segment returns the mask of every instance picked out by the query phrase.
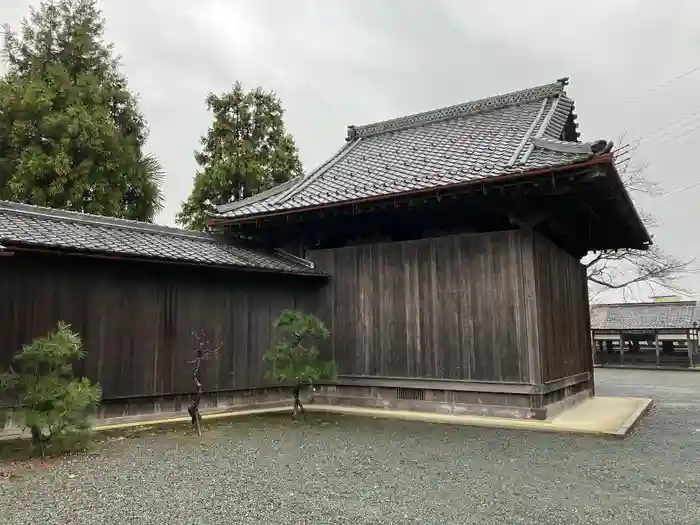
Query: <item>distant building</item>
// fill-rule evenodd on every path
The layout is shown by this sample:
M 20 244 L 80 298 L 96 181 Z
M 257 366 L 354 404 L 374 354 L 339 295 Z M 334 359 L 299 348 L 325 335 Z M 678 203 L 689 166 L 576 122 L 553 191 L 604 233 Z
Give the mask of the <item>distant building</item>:
M 698 329 L 700 318 L 700 305 L 694 301 L 671 300 L 670 296 L 653 298 L 655 302 L 591 305 L 591 325 L 594 348 L 594 360 L 596 364 L 676 366 L 685 367 L 700 363 L 697 347 Z

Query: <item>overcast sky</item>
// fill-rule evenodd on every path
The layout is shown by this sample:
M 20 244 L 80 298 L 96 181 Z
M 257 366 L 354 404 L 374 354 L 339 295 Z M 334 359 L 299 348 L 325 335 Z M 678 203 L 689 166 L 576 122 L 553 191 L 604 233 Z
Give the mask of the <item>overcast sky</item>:
M 700 180 L 695 156 L 700 144 L 700 70 L 655 89 L 700 66 L 700 3 L 696 0 L 603 0 L 573 1 L 551 0 L 494 0 L 490 2 L 447 0 L 350 0 L 196 0 L 102 0 L 101 5 L 107 20 L 107 38 L 114 42 L 133 91 L 140 95 L 141 108 L 152 127 L 148 148 L 159 157 L 166 170 L 166 207 L 157 222 L 173 225 L 173 217 L 189 191 L 196 168 L 192 154 L 211 121 L 203 103 L 207 93 L 227 90 L 238 79 L 247 87 L 259 85 L 277 91 L 286 109 L 286 126 L 295 137 L 306 170 L 316 167 L 343 144 L 347 125 L 367 123 L 547 83 L 569 75 L 569 95 L 574 98 L 583 140 L 616 139 L 624 132 L 631 141 L 681 119 L 685 120 L 645 138 L 635 160 L 649 165 L 645 173 L 669 195 L 637 198 L 639 206 L 656 216 L 660 225 L 652 232 L 656 241 L 675 256 L 700 257 L 700 244 L 695 233 Z M 32 2 L 22 0 L 0 0 L 0 20 L 16 27 Z M 700 274 L 686 278 L 685 284 L 700 294 Z

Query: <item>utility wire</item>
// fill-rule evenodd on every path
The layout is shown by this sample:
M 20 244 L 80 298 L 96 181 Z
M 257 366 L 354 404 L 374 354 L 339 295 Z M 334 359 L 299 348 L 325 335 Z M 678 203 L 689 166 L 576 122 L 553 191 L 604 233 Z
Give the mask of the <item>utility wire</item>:
M 689 129 L 679 134 L 661 142 L 653 143 L 649 148 L 648 146 L 646 150 L 656 148 L 679 139 L 683 137 L 700 129 L 700 123 L 692 128 Z M 645 146 L 640 146 L 643 147 Z
M 694 182 L 689 184 L 671 191 L 667 192 L 665 192 L 657 196 L 656 198 L 661 198 L 675 194 L 695 187 L 700 186 L 700 181 L 696 181 Z
M 629 160 L 634 156 L 638 149 L 643 149 L 647 151 L 674 141 L 688 134 L 700 129 L 700 124 L 697 125 L 665 140 L 648 142 L 646 141 L 659 133 L 668 129 L 692 117 L 697 116 L 683 125 L 700 123 L 700 110 L 673 121 L 642 135 L 635 140 L 624 144 L 612 152 L 619 156 L 628 155 L 626 159 L 619 161 L 620 163 Z
M 613 152 L 618 154 L 629 153 L 629 157 L 624 161 L 630 161 L 640 147 L 649 148 L 648 144 L 641 145 L 643 141 L 647 140 L 657 134 L 675 125 L 699 114 L 700 110 L 675 120 L 641 136 L 635 140 L 627 144 L 623 144 Z M 659 90 L 700 70 L 700 65 L 647 91 L 642 93 L 618 106 L 613 108 L 608 114 L 639 100 Z M 693 128 L 692 130 L 657 144 L 657 146 L 671 142 L 698 128 Z M 700 117 L 693 120 L 689 123 L 694 123 L 700 121 Z
M 699 71 L 700 71 L 700 66 L 697 67 L 685 72 L 680 75 L 657 86 L 647 91 L 642 93 L 631 99 L 619 105 L 612 108 L 607 114 L 610 114 L 619 110 L 651 94 L 662 89 L 667 86 Z
M 700 110 L 675 120 L 652 131 L 644 134 L 637 139 L 631 143 L 637 145 L 645 141 L 661 132 L 674 126 L 692 117 L 700 114 Z M 700 121 L 700 117 L 690 120 L 689 124 L 691 124 Z

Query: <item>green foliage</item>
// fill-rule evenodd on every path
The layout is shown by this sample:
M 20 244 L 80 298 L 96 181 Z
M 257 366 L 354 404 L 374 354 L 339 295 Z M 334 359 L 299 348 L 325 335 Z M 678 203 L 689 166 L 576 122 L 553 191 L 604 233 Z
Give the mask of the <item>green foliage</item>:
M 48 441 L 63 448 L 84 446 L 90 430 L 89 416 L 99 401 L 102 394 L 99 386 L 91 384 L 87 378 L 77 378 L 73 376 L 72 363 L 85 357 L 80 336 L 72 332 L 69 325 L 59 322 L 55 330 L 27 344 L 13 359 L 18 370 L 11 370 L 0 377 L 0 394 L 11 399 L 15 406 L 11 419 L 25 429 L 31 429 L 34 444 L 40 447 L 43 456 L 43 442 Z
M 202 230 L 208 213 L 214 211 L 216 206 L 246 198 L 284 182 L 302 173 L 302 168 L 295 143 L 291 135 L 286 132 L 283 121 L 284 109 L 274 92 L 267 92 L 259 87 L 246 93 L 238 81 L 230 92 L 217 95 L 210 93 L 206 100 L 207 109 L 213 113 L 214 121 L 207 134 L 201 139 L 202 149 L 194 155 L 200 168 L 196 174 L 192 191 L 176 218 L 177 223 L 189 229 Z
M 0 198 L 26 203 L 138 220 L 151 220 L 164 205 L 161 190 L 162 169 L 156 159 L 142 152 L 148 132 L 145 122 L 137 107 L 136 98 L 128 91 L 126 79 L 119 71 L 118 58 L 113 56 L 113 47 L 103 39 L 104 20 L 95 0 L 45 0 L 23 20 L 19 34 L 5 26 L 4 49 L 8 70 L 0 82 Z
M 329 332 L 322 322 L 314 316 L 291 310 L 284 310 L 274 324 L 277 337 L 276 344 L 264 354 L 263 359 L 268 369 L 266 377 L 281 383 L 312 383 L 321 379 L 333 379 L 336 375 L 336 366 L 334 361 L 325 361 L 321 359 L 316 343 L 329 338 Z

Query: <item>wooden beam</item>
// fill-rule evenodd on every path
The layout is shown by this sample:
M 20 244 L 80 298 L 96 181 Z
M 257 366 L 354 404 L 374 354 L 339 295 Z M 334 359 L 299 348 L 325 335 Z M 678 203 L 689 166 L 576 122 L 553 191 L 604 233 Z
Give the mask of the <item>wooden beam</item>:
M 497 382 L 420 378 L 350 375 L 339 375 L 336 381 L 324 383 L 330 385 L 395 388 L 420 389 L 455 391 L 512 394 L 544 394 L 581 383 L 590 380 L 590 375 L 587 371 L 576 375 L 548 382 L 544 384 L 532 384 L 516 382 Z
M 539 212 L 527 214 L 528 213 L 520 214 L 509 214 L 508 218 L 511 224 L 521 229 L 531 230 L 544 221 L 548 220 L 550 213 L 546 211 L 539 211 Z
M 586 372 L 583 372 L 578 374 L 555 380 L 546 382 L 542 387 L 541 393 L 548 393 L 582 383 L 588 381 L 591 377 L 590 373 Z

